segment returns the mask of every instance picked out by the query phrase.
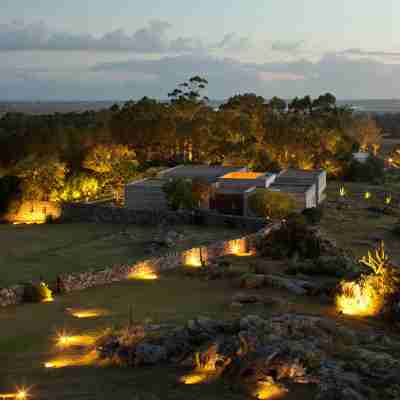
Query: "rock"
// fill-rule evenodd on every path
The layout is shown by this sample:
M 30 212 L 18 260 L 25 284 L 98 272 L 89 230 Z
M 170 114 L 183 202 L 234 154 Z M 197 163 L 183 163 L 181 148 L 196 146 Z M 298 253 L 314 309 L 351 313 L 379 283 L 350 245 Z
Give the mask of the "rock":
M 261 329 L 265 326 L 265 322 L 263 319 L 256 315 L 249 315 L 245 317 L 243 317 L 240 321 L 240 329 L 245 330 L 257 329 Z
M 297 295 L 307 295 L 307 290 L 302 286 L 308 282 L 290 279 L 275 275 L 265 275 L 265 283 L 269 286 L 271 286 L 275 288 L 284 289 Z
M 265 275 L 257 274 L 246 274 L 241 278 L 241 282 L 240 286 L 243 288 L 248 289 L 257 289 L 263 287 L 265 282 Z
M 235 309 L 236 308 L 242 308 L 243 306 L 243 304 L 239 302 L 235 302 L 235 301 L 231 303 L 230 306 L 230 307 Z
M 166 348 L 161 346 L 145 343 L 139 343 L 135 349 L 135 365 L 154 365 L 158 363 L 167 359 L 167 352 Z
M 256 294 L 242 293 L 237 293 L 232 297 L 232 301 L 235 302 L 243 304 L 251 304 L 258 303 L 262 301 L 262 297 Z

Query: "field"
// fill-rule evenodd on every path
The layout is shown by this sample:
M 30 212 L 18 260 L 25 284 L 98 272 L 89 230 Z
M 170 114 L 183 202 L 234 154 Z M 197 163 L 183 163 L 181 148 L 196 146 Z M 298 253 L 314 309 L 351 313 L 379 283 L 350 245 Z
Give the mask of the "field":
M 395 207 L 393 215 L 388 215 L 367 210 L 369 205 L 383 206 L 383 202 L 374 200 L 374 193 L 386 191 L 380 187 L 358 183 L 347 183 L 331 182 L 328 187 L 327 198 L 325 205 L 324 217 L 321 223 L 322 229 L 335 239 L 339 245 L 353 252 L 357 258 L 363 255 L 380 241 L 383 240 L 388 251 L 396 262 L 400 264 L 400 238 L 394 235 L 392 231 L 400 216 Z M 335 203 L 341 186 L 345 187 L 350 204 L 349 208 L 337 209 Z M 361 198 L 355 196 L 356 193 L 364 193 L 370 191 L 373 195 L 369 202 Z M 392 189 L 386 193 L 399 194 Z
M 145 368 L 86 366 L 75 366 L 57 369 L 46 369 L 44 363 L 56 360 L 62 355 L 55 345 L 56 333 L 65 332 L 75 335 L 96 334 L 108 328 L 119 328 L 127 325 L 130 320 L 139 324 L 184 324 L 189 320 L 201 316 L 222 320 L 228 320 L 251 314 L 267 317 L 290 312 L 300 315 L 319 315 L 352 328 L 363 329 L 376 327 L 380 333 L 387 333 L 385 325 L 371 319 L 352 318 L 337 314 L 334 305 L 314 297 L 292 294 L 286 290 L 269 287 L 255 291 L 278 301 L 232 307 L 232 297 L 239 291 L 252 294 L 256 289 L 239 289 L 236 278 L 209 280 L 193 271 L 182 269 L 163 273 L 159 279 L 151 281 L 127 281 L 59 296 L 51 303 L 26 305 L 0 309 L 0 393 L 10 391 L 17 385 L 29 386 L 32 399 L 49 400 L 104 400 L 108 399 L 151 400 L 186 400 L 249 399 L 231 388 L 225 380 L 220 379 L 207 385 L 182 385 L 178 378 L 185 372 L 180 368 L 163 365 Z M 49 279 L 64 271 L 78 271 L 134 261 L 146 257 L 143 246 L 157 234 L 157 228 L 145 227 L 85 224 L 65 224 L 67 225 L 0 226 L 2 245 L 0 264 L 7 273 L 2 275 L 2 282 L 14 282 L 34 278 L 41 275 Z M 341 183 L 332 182 L 329 186 L 321 228 L 336 240 L 338 244 L 350 250 L 359 258 L 382 239 L 394 261 L 400 262 L 399 240 L 391 231 L 399 217 L 370 211 L 361 200 L 352 200 L 348 208 L 338 209 L 336 201 Z M 224 257 L 237 277 L 257 266 L 269 274 L 284 276 L 288 261 L 274 261 L 257 256 L 247 257 Z M 184 234 L 186 240 L 177 247 L 181 249 L 221 239 L 240 236 L 243 232 L 225 229 L 202 228 L 185 226 L 178 229 Z M 303 385 L 292 389 L 284 400 L 307 400 L 313 398 L 313 386 Z M 71 308 L 94 309 L 104 310 L 105 314 L 93 319 L 75 319 L 67 310 Z M 369 190 L 377 192 L 380 188 L 351 183 L 345 185 L 350 200 L 353 194 Z M 326 283 L 333 278 L 313 277 L 315 282 Z
M 0 225 L 0 241 L 1 245 L 0 260 L 0 287 L 42 277 L 46 280 L 54 280 L 58 274 L 65 272 L 78 272 L 90 269 L 99 269 L 118 264 L 131 263 L 151 256 L 145 254 L 145 246 L 158 232 L 156 227 L 146 226 L 99 224 L 82 223 L 81 224 L 19 225 Z M 184 235 L 184 240 L 173 251 L 228 238 L 240 237 L 241 233 L 237 230 L 218 228 L 182 226 L 175 229 Z
M 221 382 L 216 382 L 210 385 L 186 386 L 178 383 L 178 379 L 183 371 L 168 367 L 135 369 L 110 367 L 76 367 L 57 369 L 46 369 L 43 364 L 56 357 L 54 341 L 57 332 L 64 330 L 69 333 L 78 334 L 89 332 L 98 332 L 110 326 L 119 327 L 127 325 L 130 304 L 133 310 L 133 319 L 135 323 L 183 323 L 190 319 L 201 316 L 224 320 L 252 313 L 268 315 L 289 311 L 293 311 L 313 313 L 332 312 L 330 308 L 311 304 L 303 298 L 272 289 L 267 293 L 280 298 L 285 297 L 288 301 L 287 305 L 266 307 L 254 305 L 238 310 L 230 308 L 231 296 L 239 290 L 228 280 L 206 281 L 177 271 L 168 274 L 155 281 L 130 281 L 73 293 L 57 298 L 55 302 L 46 304 L 34 304 L 0 310 L 0 389 L 12 389 L 16 384 L 32 386 L 31 392 L 39 399 L 79 400 L 132 399 L 154 400 L 161 399 L 199 399 L 216 400 L 222 398 L 243 399 L 242 395 L 232 392 Z M 108 314 L 97 319 L 76 319 L 67 313 L 66 308 L 100 308 L 106 310 Z M 284 399 L 307 399 L 307 392 L 301 398 L 302 388 Z M 236 268 L 248 269 L 249 261 L 237 257 Z M 157 385 L 153 384 L 157 375 Z

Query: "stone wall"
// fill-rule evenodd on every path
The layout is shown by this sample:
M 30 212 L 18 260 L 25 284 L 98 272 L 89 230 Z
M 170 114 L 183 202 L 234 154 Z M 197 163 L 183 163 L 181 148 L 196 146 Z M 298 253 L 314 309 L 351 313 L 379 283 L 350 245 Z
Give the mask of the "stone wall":
M 265 219 L 226 215 L 216 213 L 205 210 L 196 211 L 196 213 L 181 211 L 180 212 L 149 210 L 131 210 L 126 208 L 108 207 L 99 205 L 87 204 L 67 204 L 62 207 L 61 218 L 62 222 L 88 222 L 126 224 L 151 225 L 157 225 L 164 222 L 170 225 L 193 224 L 201 224 L 211 226 L 228 226 L 258 230 L 266 225 Z
M 220 241 L 207 246 L 194 248 L 184 251 L 180 253 L 174 252 L 158 257 L 152 258 L 138 262 L 132 265 L 119 265 L 101 270 L 96 271 L 92 270 L 76 274 L 65 274 L 58 277 L 57 282 L 50 283 L 51 287 L 60 289 L 63 292 L 68 292 L 85 289 L 91 287 L 104 285 L 115 282 L 126 280 L 137 271 L 146 269 L 156 273 L 170 270 L 178 267 L 183 264 L 193 267 L 200 266 L 202 261 L 210 261 L 220 256 L 255 251 L 257 240 L 269 234 L 271 230 L 275 229 L 280 225 L 276 224 L 267 226 L 257 232 L 237 239 Z M 23 286 L 18 285 L 8 288 L 0 289 L 0 306 L 16 305 L 23 302 Z

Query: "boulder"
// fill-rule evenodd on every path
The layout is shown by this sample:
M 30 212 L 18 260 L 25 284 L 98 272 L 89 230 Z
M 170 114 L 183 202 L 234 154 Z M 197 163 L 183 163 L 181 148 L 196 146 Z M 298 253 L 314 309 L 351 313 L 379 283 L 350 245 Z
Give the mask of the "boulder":
M 263 300 L 262 296 L 255 294 L 240 292 L 241 293 L 236 293 L 232 298 L 232 302 L 236 303 L 245 304 L 252 304 L 261 302 Z
M 241 278 L 241 282 L 240 286 L 243 288 L 248 289 L 257 289 L 263 287 L 265 283 L 265 275 L 257 274 L 246 274 Z
M 162 346 L 145 343 L 139 343 L 135 349 L 135 365 L 154 365 L 166 360 L 167 358 L 167 352 L 166 348 Z

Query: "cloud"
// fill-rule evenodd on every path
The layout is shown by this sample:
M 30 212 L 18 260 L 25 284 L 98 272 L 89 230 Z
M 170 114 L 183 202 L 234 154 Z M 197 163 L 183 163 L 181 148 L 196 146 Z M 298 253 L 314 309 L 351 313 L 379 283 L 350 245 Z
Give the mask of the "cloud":
M 239 36 L 233 33 L 226 34 L 223 39 L 215 43 L 204 43 L 201 39 L 194 37 L 182 37 L 170 38 L 169 35 L 172 25 L 165 21 L 155 20 L 149 22 L 146 27 L 138 29 L 131 36 L 121 29 L 108 32 L 99 37 L 88 34 L 83 34 L 53 31 L 43 22 L 27 24 L 23 22 L 14 22 L 10 24 L 0 24 L 0 51 L 19 51 L 23 50 L 46 51 L 68 51 L 123 52 L 129 52 L 141 54 L 173 54 L 209 52 L 217 50 L 238 52 L 250 48 L 250 42 L 248 38 Z
M 37 23 L 26 24 L 22 22 L 14 22 L 10 24 L 0 24 L 0 51 L 37 50 L 62 50 L 115 51 L 128 51 L 140 53 L 164 53 L 172 51 L 179 52 L 195 51 L 202 47 L 201 43 L 198 39 L 181 37 L 173 40 L 169 39 L 168 33 L 172 26 L 168 22 L 156 20 L 150 22 L 146 27 L 138 29 L 130 36 L 122 29 L 109 32 L 99 37 L 88 34 L 82 34 L 52 31 L 48 26 L 41 22 Z
M 353 48 L 351 49 L 347 49 L 341 52 L 341 54 L 342 54 L 365 57 L 384 57 L 382 58 L 389 57 L 396 57 L 394 58 L 400 57 L 400 51 L 396 52 L 384 51 L 371 51 L 363 50 L 359 48 Z
M 271 47 L 272 50 L 277 52 L 293 54 L 294 53 L 298 53 L 301 49 L 304 44 L 304 43 L 303 39 L 299 41 L 276 41 L 272 42 Z
M 234 33 L 227 33 L 229 34 L 225 34 L 223 38 L 220 42 L 216 43 L 214 47 L 217 49 L 223 49 L 231 51 L 239 51 L 248 50 L 251 46 L 252 48 L 252 43 L 248 37 L 240 36 Z

